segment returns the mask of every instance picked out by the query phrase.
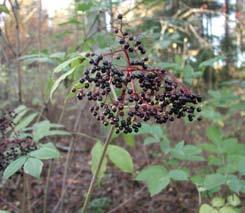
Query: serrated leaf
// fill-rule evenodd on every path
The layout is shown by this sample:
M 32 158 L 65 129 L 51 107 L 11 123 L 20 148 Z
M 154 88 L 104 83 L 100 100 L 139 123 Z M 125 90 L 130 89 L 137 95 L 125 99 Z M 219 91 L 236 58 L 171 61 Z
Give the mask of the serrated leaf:
M 3 179 L 5 179 L 5 180 L 12 176 L 14 174 L 21 168 L 22 168 L 22 167 L 27 159 L 27 157 L 25 156 L 23 156 L 11 162 L 4 171 L 3 175 Z
M 168 62 L 164 63 L 161 64 L 163 68 L 167 69 L 171 69 L 175 70 L 175 71 L 180 69 L 180 66 L 178 64 L 174 63 L 166 63 Z M 171 42 L 166 42 L 167 45 L 171 44 L 169 43 Z
M 162 139 L 160 142 L 160 147 L 162 152 L 166 154 L 167 154 L 171 151 L 170 142 L 168 138 L 164 138 L 166 139 Z
M 221 143 L 223 136 L 223 135 L 221 131 L 218 127 L 214 126 L 211 126 L 207 128 L 206 134 L 209 140 L 216 144 L 217 144 Z
M 50 101 L 49 100 L 49 95 L 51 90 L 54 83 L 54 81 L 51 75 L 50 75 L 46 81 L 45 84 L 44 93 L 46 102 Z
M 150 134 L 158 139 L 160 139 L 162 136 L 164 132 L 163 133 L 163 128 L 159 125 L 150 125 L 146 123 L 143 123 L 142 126 L 137 134 Z
M 109 159 L 113 162 L 114 165 L 124 172 L 131 173 L 132 173 L 134 168 L 133 163 L 132 157 L 131 156 L 124 148 L 114 145 L 109 145 L 107 154 L 108 154 Z
M 64 52 L 56 52 L 52 54 L 48 57 L 52 58 L 59 59 L 61 60 L 65 58 L 66 53 Z
M 175 147 L 171 149 L 171 153 L 173 157 L 180 160 L 195 161 L 202 161 L 205 159 L 200 155 L 201 153 L 201 149 L 193 145 L 184 145 L 184 141 L 180 141 Z
M 24 165 L 24 171 L 25 173 L 30 175 L 36 178 L 40 178 L 40 174 L 41 174 L 43 166 L 43 162 L 41 160 L 34 158 L 28 158 Z
M 236 193 L 240 193 L 238 192 L 242 189 L 242 185 L 241 185 L 240 181 L 237 176 L 233 175 L 229 175 L 228 177 L 227 184 L 229 186 L 230 190 Z
M 154 137 L 148 137 L 146 138 L 145 138 L 143 143 L 145 144 L 143 145 L 149 145 L 150 144 L 157 143 L 160 141 Z
M 227 199 L 227 203 L 232 206 L 235 207 L 239 207 L 237 206 L 241 205 L 241 201 L 239 197 L 235 194 L 228 196 Z
M 27 109 L 25 109 L 23 110 L 17 114 L 16 115 L 16 116 L 13 120 L 14 123 L 16 124 L 20 123 L 19 122 L 29 110 Z
M 70 65 L 70 64 L 79 59 L 85 60 L 85 59 L 84 57 L 79 55 L 79 56 L 74 57 L 68 60 L 67 60 L 59 65 L 54 69 L 53 73 L 58 73 L 62 71 Z
M 13 111 L 17 114 L 26 109 L 27 109 L 25 105 L 20 105 Z
M 219 156 L 215 155 L 215 156 L 211 154 L 208 156 L 208 164 L 214 166 L 222 166 L 223 165 L 223 161 L 222 160 Z
M 59 136 L 69 136 L 72 134 L 68 132 L 63 130 L 50 130 L 48 131 L 44 132 L 46 131 L 41 132 L 43 131 L 37 131 L 40 133 L 36 133 L 38 134 L 32 138 L 34 138 L 34 141 L 38 141 L 44 137 Z M 35 138 L 36 136 L 38 140 L 35 140 Z
M 243 193 L 245 193 L 245 180 L 240 180 L 241 189 L 239 190 Z
M 50 159 L 56 159 L 60 157 L 60 154 L 56 147 L 51 143 L 46 143 L 48 144 L 42 144 L 40 148 L 36 150 L 29 153 L 28 155 L 36 158 L 39 159 L 45 160 Z
M 76 69 L 76 67 L 75 67 L 71 69 L 70 70 L 63 74 L 56 80 L 52 86 L 50 93 L 50 99 L 52 102 L 53 98 L 53 95 L 54 93 L 57 89 L 63 80 L 73 73 Z
M 33 134 L 33 140 L 37 142 L 47 135 L 49 133 L 50 127 L 50 122 L 48 120 L 44 120 L 44 121 L 34 124 L 33 129 L 34 127 Z
M 200 207 L 199 212 L 200 213 L 218 213 L 218 211 L 211 206 L 207 204 L 204 204 Z
M 50 130 L 49 133 L 48 132 L 46 136 L 61 136 L 61 135 L 65 136 L 69 136 L 72 134 L 70 132 L 63 130 Z
M 225 176 L 221 174 L 217 173 L 213 174 L 211 174 L 206 176 L 204 182 L 204 187 L 207 189 L 205 190 L 210 190 L 220 186 L 224 184 L 226 180 Z
M 186 65 L 184 68 L 184 72 L 183 70 L 184 74 L 184 81 L 188 83 L 188 84 L 192 84 L 193 79 L 194 75 L 194 71 L 192 67 L 190 65 Z
M 202 108 L 202 112 L 199 114 L 205 118 L 210 119 L 212 121 L 217 122 L 221 122 L 223 118 L 223 117 L 220 113 L 215 111 L 212 107 L 208 106 L 209 107 L 204 107 Z
M 241 148 L 239 143 L 238 145 L 238 142 L 236 138 L 226 138 L 228 139 L 224 139 L 222 143 L 222 151 L 225 153 L 230 154 L 228 155 L 239 153 L 239 152 Z
M 39 113 L 33 113 L 29 115 L 28 115 L 21 120 L 15 127 L 15 130 L 18 131 L 23 129 L 29 125 L 35 118 L 38 114 Z
M 56 123 L 50 123 L 50 127 L 53 128 L 64 128 L 64 125 Z
M 173 180 L 180 181 L 184 181 L 188 180 L 188 173 L 183 170 L 179 169 L 175 169 L 177 170 L 173 170 L 169 171 L 169 177 L 173 179 Z
M 216 144 L 208 143 L 203 143 L 198 146 L 202 148 L 202 149 L 211 153 L 219 153 L 217 150 L 217 145 Z
M 152 196 L 153 196 L 159 193 L 169 184 L 170 180 L 167 170 L 162 166 L 160 165 L 153 165 L 155 166 L 150 166 L 144 169 L 137 175 L 136 179 L 137 181 L 141 181 L 145 183 L 151 195 Z
M 245 175 L 245 158 L 243 158 L 239 160 L 238 165 L 238 170 L 241 175 Z
M 95 174 L 96 170 L 97 170 L 100 159 L 103 151 L 103 147 L 102 143 L 98 141 L 93 147 L 91 152 L 92 158 L 92 162 L 91 169 L 93 174 Z M 101 166 L 98 176 L 98 181 L 99 183 L 101 179 L 104 175 L 106 171 L 107 165 L 107 158 L 104 158 L 104 159 Z
M 192 183 L 194 183 L 194 184 L 199 186 L 203 185 L 204 181 L 204 177 L 201 175 L 194 175 L 196 176 L 192 176 L 191 179 Z
M 23 60 L 24 61 L 28 64 L 31 64 L 35 62 L 40 63 L 56 64 L 54 63 L 56 62 L 50 59 L 48 55 L 40 53 L 41 54 L 37 54 L 25 55 L 23 56 L 18 58 L 19 60 Z
M 221 197 L 214 197 L 211 201 L 211 205 L 214 207 L 220 208 L 220 207 L 224 206 L 225 202 L 225 199 Z
M 226 206 L 222 207 L 219 211 L 219 213 L 240 213 L 240 211 L 230 206 Z

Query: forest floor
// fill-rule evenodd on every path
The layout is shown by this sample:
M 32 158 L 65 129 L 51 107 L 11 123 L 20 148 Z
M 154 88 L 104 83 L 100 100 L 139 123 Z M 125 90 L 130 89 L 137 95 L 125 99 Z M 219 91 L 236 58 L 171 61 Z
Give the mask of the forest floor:
M 134 181 L 135 174 L 125 174 L 109 164 L 109 167 L 104 178 L 94 191 L 89 212 L 94 213 L 173 213 L 194 213 L 198 212 L 200 199 L 196 187 L 192 184 L 188 182 L 176 182 L 172 183 L 164 190 L 156 196 L 151 197 L 144 184 Z M 70 161 L 67 167 L 66 161 L 68 154 L 67 150 L 65 151 L 64 147 L 69 147 L 70 140 L 66 138 L 58 141 L 61 146 L 62 157 L 57 161 L 52 162 L 52 167 L 47 199 L 47 213 L 76 213 L 81 207 L 91 179 L 90 161 L 91 161 L 90 151 L 94 143 L 83 138 L 77 138 L 77 142 L 74 146 L 77 151 L 71 152 Z M 20 175 L 14 177 L 8 182 L 0 186 L 0 209 L 8 210 L 15 213 L 21 213 L 21 200 L 23 197 L 23 179 Z M 136 143 L 134 147 L 127 146 L 127 149 L 133 157 L 135 167 L 135 171 L 139 171 L 148 165 L 157 163 L 164 159 L 161 155 L 156 155 L 156 153 L 160 153 L 158 144 L 143 147 L 141 138 L 137 138 Z M 44 212 L 43 208 L 46 180 L 48 169 L 48 164 L 46 164 L 40 180 L 30 179 L 30 205 L 32 210 L 24 213 L 39 213 Z M 202 128 L 202 124 L 197 126 L 199 133 L 194 135 L 190 132 L 195 124 L 186 126 L 181 123 L 175 123 L 168 127 L 168 133 L 172 141 L 176 141 L 184 140 L 190 143 L 196 143 L 196 141 L 204 141 L 205 137 Z M 201 164 L 196 163 L 183 163 L 183 165 L 193 170 Z M 125 146 L 124 141 L 120 140 L 116 143 Z M 208 201 L 208 197 L 202 199 L 202 202 Z M 67 175 L 64 182 L 64 174 L 68 174 Z M 62 195 L 62 185 L 63 187 L 63 196 Z M 245 212 L 244 208 L 242 212 Z
M 144 185 L 134 180 L 132 175 L 123 173 L 111 166 L 99 186 L 94 191 L 92 199 L 90 212 L 95 213 L 105 212 L 114 213 L 146 213 L 151 212 L 162 213 L 166 212 L 187 213 L 197 212 L 198 206 L 198 193 L 194 185 L 187 183 L 170 184 L 163 192 L 151 198 L 149 193 Z M 91 177 L 91 172 L 89 164 L 90 158 L 89 152 L 80 153 L 76 152 L 72 157 L 69 165 L 67 177 L 65 183 L 65 193 L 63 201 L 63 205 L 56 209 L 57 212 L 75 213 L 81 207 L 82 201 L 89 185 Z M 20 212 L 20 201 L 22 188 L 21 179 L 15 176 L 10 182 L 12 183 L 4 186 L 0 192 L 0 209 L 5 209 L 15 213 Z M 62 193 L 61 191 L 63 182 L 65 155 L 63 155 L 63 159 L 53 164 L 53 172 L 50 181 L 48 199 L 48 212 L 52 212 L 59 201 Z M 32 212 L 37 213 L 42 212 L 44 193 L 44 187 L 45 183 L 44 179 L 40 180 L 31 179 L 31 187 L 32 191 L 31 198 Z M 142 168 L 147 165 L 147 161 L 141 157 L 142 151 L 139 149 L 133 149 L 139 152 L 134 156 L 134 162 L 140 162 L 136 166 Z

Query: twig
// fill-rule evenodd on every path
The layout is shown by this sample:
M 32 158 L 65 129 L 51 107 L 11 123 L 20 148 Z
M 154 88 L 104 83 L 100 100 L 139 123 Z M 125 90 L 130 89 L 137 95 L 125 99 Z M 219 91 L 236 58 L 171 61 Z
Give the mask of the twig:
M 132 196 L 126 200 L 118 206 L 109 211 L 108 213 L 111 213 L 118 212 L 119 208 L 120 209 L 128 203 L 132 201 L 134 199 L 140 195 L 138 194 L 140 194 L 145 190 L 146 186 L 143 187 L 143 188 L 138 191 Z
M 63 199 L 65 194 L 65 190 L 64 190 L 65 188 L 66 180 L 68 172 L 68 169 L 69 165 L 68 167 L 70 160 L 71 152 L 74 145 L 74 140 L 75 139 L 71 140 L 69 147 L 69 151 L 68 151 L 66 160 L 65 165 L 65 169 L 62 182 L 62 186 L 61 195 L 59 200 L 54 208 L 52 212 L 54 213 L 55 212 L 63 205 Z
M 204 46 L 210 46 L 210 44 L 204 39 L 200 36 L 199 35 L 196 31 L 194 27 L 190 24 L 189 23 L 189 28 L 190 30 L 197 39 L 198 40 L 200 44 L 204 44 Z
M 53 211 L 51 212 L 55 212 L 59 209 L 62 209 L 63 207 L 63 202 L 66 190 L 66 181 L 68 172 L 69 164 L 71 156 L 75 142 L 75 136 L 71 142 L 70 142 L 68 151 L 65 165 L 65 169 L 62 183 L 62 187 L 61 194 L 60 198 L 55 207 Z M 77 131 L 78 126 L 83 109 L 83 108 L 85 105 L 80 108 L 78 108 L 78 115 L 77 117 L 73 128 L 74 132 Z M 83 137 L 85 135 L 84 133 Z
M 94 141 L 98 141 L 99 139 L 88 135 L 84 133 L 78 132 L 70 132 L 74 135 L 76 135 L 85 137 Z

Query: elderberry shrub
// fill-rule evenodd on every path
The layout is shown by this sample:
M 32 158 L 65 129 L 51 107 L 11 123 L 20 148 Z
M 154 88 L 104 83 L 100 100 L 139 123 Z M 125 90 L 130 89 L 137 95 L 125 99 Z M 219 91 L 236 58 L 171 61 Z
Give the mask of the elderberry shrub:
M 152 120 L 159 124 L 163 124 L 169 121 L 173 121 L 187 116 L 189 121 L 193 121 L 195 117 L 195 113 L 201 111 L 200 107 L 195 107 L 201 101 L 201 97 L 192 93 L 192 91 L 184 85 L 174 75 L 167 71 L 159 68 L 150 67 L 148 64 L 148 57 L 145 55 L 146 51 L 140 39 L 131 35 L 123 29 L 123 16 L 119 13 L 118 18 L 119 26 L 114 29 L 114 33 L 118 40 L 118 48 L 110 52 L 100 53 L 87 53 L 86 56 L 89 60 L 90 66 L 84 72 L 83 78 L 82 76 L 79 82 L 83 85 L 77 94 L 77 99 L 82 100 L 85 98 L 94 103 L 90 110 L 93 115 L 106 126 L 109 125 L 114 125 L 116 129 L 116 133 L 122 132 L 126 133 L 138 132 L 142 122 Z M 113 62 L 121 58 L 126 62 L 126 66 L 120 66 Z M 202 119 L 199 116 L 198 120 Z
M 14 125 L 13 121 L 12 121 L 15 116 L 14 112 L 8 111 L 1 117 L 0 118 L 0 173 L 4 171 L 9 164 L 14 160 L 21 156 L 28 155 L 26 154 L 37 149 L 36 143 L 33 141 L 31 137 L 23 138 L 18 138 L 16 134 L 15 137 L 10 139 L 7 134 L 10 129 L 14 129 Z

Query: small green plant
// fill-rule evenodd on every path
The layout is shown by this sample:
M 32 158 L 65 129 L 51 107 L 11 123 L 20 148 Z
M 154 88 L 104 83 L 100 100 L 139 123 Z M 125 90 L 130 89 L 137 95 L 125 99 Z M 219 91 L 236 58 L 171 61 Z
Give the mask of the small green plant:
M 206 170 L 211 174 L 207 174 L 203 180 L 202 185 L 205 190 L 213 190 L 218 188 L 224 184 L 228 186 L 232 192 L 238 193 L 241 192 L 245 192 L 245 183 L 242 177 L 245 175 L 244 167 L 245 159 L 245 145 L 238 142 L 237 138 L 225 136 L 223 132 L 216 126 L 212 126 L 207 129 L 206 133 L 208 138 L 210 142 L 208 143 L 203 143 L 199 145 L 204 151 L 208 153 L 207 164 L 207 168 Z M 216 171 L 212 174 L 211 171 Z
M 93 199 L 90 204 L 89 206 L 89 210 L 94 213 L 104 213 L 106 208 L 108 207 L 111 201 L 108 197 L 100 197 L 102 198 Z
M 147 186 L 152 196 L 160 192 L 172 181 L 190 181 L 197 186 L 198 191 L 201 193 L 211 192 L 211 193 L 219 191 L 222 186 L 227 186 L 231 192 L 238 193 L 245 193 L 245 182 L 243 178 L 245 174 L 244 168 L 245 160 L 245 145 L 238 142 L 236 138 L 232 137 L 224 136 L 224 133 L 217 126 L 210 126 L 206 132 L 209 142 L 196 145 L 192 145 L 186 144 L 182 141 L 173 146 L 171 145 L 171 141 L 164 130 L 160 126 L 144 124 L 139 134 L 148 135 L 144 140 L 144 144 L 147 146 L 154 143 L 158 143 L 160 147 L 161 152 L 164 153 L 164 158 L 160 164 L 151 165 L 139 172 L 135 180 L 144 182 Z M 195 171 L 192 171 L 191 168 L 180 166 L 185 161 L 191 161 L 194 163 L 199 161 L 203 161 L 207 163 Z M 205 152 L 208 158 L 203 158 Z
M 12 112 L 5 113 L 5 114 L 0 120 L 1 138 L 0 149 L 1 147 L 0 162 L 0 169 L 3 174 L 3 179 L 6 180 L 12 176 L 18 171 L 23 172 L 36 178 L 40 178 L 43 166 L 43 160 L 56 159 L 60 157 L 59 151 L 56 148 L 54 144 L 47 139 L 47 137 L 61 135 L 70 135 L 70 133 L 62 129 L 62 125 L 55 124 L 51 123 L 47 120 L 38 121 L 32 125 L 34 119 L 38 117 L 38 113 L 32 112 L 27 108 L 22 105 L 16 109 Z
M 143 144 L 148 145 L 155 143 L 158 143 L 162 152 L 164 153 L 164 159 L 158 164 L 151 165 L 139 172 L 139 173 L 136 177 L 136 181 L 141 181 L 145 183 L 151 195 L 151 196 L 155 195 L 159 193 L 169 185 L 171 181 L 189 181 L 191 177 L 190 174 L 190 170 L 186 167 L 181 166 L 181 163 L 190 161 L 196 162 L 199 161 L 204 161 L 201 148 L 196 146 L 187 144 L 183 141 L 178 142 L 175 146 L 171 146 L 171 142 L 163 128 L 157 125 L 152 125 L 144 124 L 139 134 L 148 135 L 145 139 Z
M 236 194 L 235 194 L 228 196 L 226 199 L 222 197 L 215 197 L 212 199 L 210 204 L 202 204 L 199 210 L 199 213 L 241 213 L 241 209 L 240 208 L 241 202 L 239 198 Z

